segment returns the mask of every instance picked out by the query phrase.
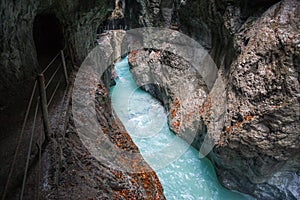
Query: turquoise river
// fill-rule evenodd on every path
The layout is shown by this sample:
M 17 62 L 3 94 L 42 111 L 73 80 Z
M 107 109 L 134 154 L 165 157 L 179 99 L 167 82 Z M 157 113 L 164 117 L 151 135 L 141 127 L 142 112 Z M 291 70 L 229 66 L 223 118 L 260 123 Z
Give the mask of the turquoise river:
M 118 78 L 116 81 L 116 86 L 111 87 L 110 92 L 112 99 L 112 104 L 113 108 L 140 151 L 143 157 L 156 172 L 163 187 L 165 196 L 167 200 L 178 200 L 182 199 L 187 200 L 234 200 L 253 199 L 248 196 L 229 190 L 221 186 L 217 179 L 213 166 L 207 158 L 199 159 L 199 154 L 197 150 L 192 147 L 187 145 L 183 140 L 179 139 L 169 130 L 167 122 L 167 115 L 161 103 L 146 92 L 140 89 L 136 89 L 137 87 L 129 70 L 127 57 L 115 64 L 115 68 Z M 153 154 L 171 143 L 175 139 L 177 139 L 175 151 L 180 148 L 187 149 L 182 155 L 168 163 L 163 165 L 163 167 L 158 167 L 160 162 L 167 160 L 168 154 L 160 155 L 155 159 L 148 158 L 149 153 Z

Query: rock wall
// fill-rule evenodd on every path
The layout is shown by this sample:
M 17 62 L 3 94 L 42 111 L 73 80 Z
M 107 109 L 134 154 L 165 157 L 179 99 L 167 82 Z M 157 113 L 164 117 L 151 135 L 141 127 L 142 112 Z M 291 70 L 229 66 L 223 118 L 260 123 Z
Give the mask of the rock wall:
M 226 109 L 224 113 L 225 124 L 218 123 L 224 127 L 220 138 L 211 137 L 216 140 L 217 144 L 209 156 L 215 166 L 220 180 L 226 187 L 248 193 L 260 199 L 300 199 L 299 178 L 299 70 L 300 63 L 299 42 L 299 1 L 295 0 L 249 1 L 214 0 L 210 1 L 202 0 L 178 1 L 164 0 L 160 1 L 126 0 L 125 16 L 130 28 L 145 26 L 163 26 L 182 31 L 195 39 L 208 49 L 212 57 L 219 68 L 222 75 L 218 79 L 226 83 L 225 96 L 220 99 L 218 94 L 223 94 L 222 87 L 218 87 L 218 80 L 211 91 L 204 90 L 203 97 L 208 96 L 201 113 L 190 121 L 197 120 L 201 117 L 200 124 L 205 123 L 206 127 L 199 129 L 199 140 L 193 143 L 197 147 L 201 146 L 204 135 L 208 133 L 211 126 L 209 113 L 213 113 L 218 106 Z M 95 0 L 87 2 L 81 0 L 71 1 L 37 1 L 29 0 L 20 2 L 5 0 L 1 2 L 1 57 L 0 94 L 7 97 L 10 90 L 19 85 L 11 83 L 21 83 L 41 70 L 38 65 L 32 32 L 35 16 L 44 13 L 50 13 L 56 16 L 62 25 L 65 42 L 73 50 L 76 60 L 79 64 L 95 44 L 96 32 L 97 27 L 104 19 L 114 2 Z M 178 104 L 175 100 L 175 87 L 168 83 L 169 78 L 165 77 L 161 83 L 165 83 L 163 88 L 152 87 L 153 93 L 165 100 L 165 104 L 169 111 L 176 111 Z M 183 63 L 172 55 L 165 54 L 155 60 L 163 63 L 161 67 L 167 70 L 166 66 L 174 67 L 169 73 L 176 73 L 176 68 Z M 149 52 L 136 54 L 136 56 L 150 57 L 158 52 Z M 173 117 L 169 118 L 171 126 L 176 120 L 176 112 Z M 160 77 L 153 70 L 146 75 Z M 1 98 L 1 110 L 8 99 Z M 133 67 L 141 64 L 131 62 Z M 166 62 L 171 58 L 177 62 Z M 150 63 L 145 59 L 139 62 Z M 176 126 L 172 129 L 176 132 Z
M 205 133 L 205 127 L 201 120 L 201 117 L 197 113 L 200 106 L 202 106 L 208 94 L 208 89 L 204 81 L 196 70 L 186 61 L 172 53 L 156 50 L 137 50 L 139 51 L 129 53 L 128 59 L 130 64 L 130 69 L 133 75 L 137 85 L 141 87 L 163 103 L 164 107 L 169 114 L 168 117 L 169 127 L 174 133 L 179 135 L 188 142 L 199 149 L 201 143 L 199 137 L 196 137 L 196 134 L 202 138 Z
M 77 199 L 75 198 L 88 199 L 142 199 L 161 200 L 165 199 L 162 187 L 157 176 L 150 166 L 145 162 L 138 149 L 131 139 L 125 128 L 112 109 L 108 89 L 110 85 L 112 74 L 112 68 L 108 68 L 102 77 L 98 76 L 101 70 L 106 68 L 105 64 L 111 64 L 122 55 L 122 42 L 126 32 L 120 31 L 111 31 L 100 38 L 99 43 L 101 49 L 91 52 L 89 59 L 85 60 L 78 73 L 74 85 L 72 100 L 73 114 L 70 118 L 66 138 L 62 140 L 62 154 L 66 156 L 62 163 L 61 177 L 58 192 L 45 194 L 54 199 L 58 198 Z M 96 118 L 95 123 L 99 123 L 99 130 L 94 130 L 92 117 Z M 77 92 L 83 90 L 91 95 L 76 96 Z M 92 111 L 88 105 L 93 102 L 94 106 Z M 95 63 L 99 68 L 89 67 Z M 102 133 L 95 138 L 93 133 Z M 75 110 L 78 105 L 82 105 L 82 108 Z M 74 161 L 73 156 L 81 159 Z M 127 156 L 132 154 L 136 155 L 132 158 Z
M 156 0 L 148 1 L 130 0 L 126 0 L 126 5 L 125 14 L 126 22 L 127 22 L 130 29 L 135 28 L 147 26 L 150 27 L 157 27 L 162 26 L 160 7 L 160 1 Z
M 299 66 L 298 61 L 300 53 L 299 26 L 300 28 L 299 17 L 300 6 L 299 1 L 283 1 L 268 9 L 259 19 L 250 19 L 245 22 L 234 38 L 234 44 L 237 55 L 228 72 L 227 103 L 227 112 L 225 118 L 225 131 L 221 134 L 222 142 L 214 151 L 218 158 L 216 162 L 216 167 L 224 170 L 219 170 L 220 179 L 231 188 L 239 188 L 244 185 L 242 191 L 253 193 L 259 198 L 288 199 L 299 199 L 299 172 L 300 166 L 299 157 L 300 125 L 299 100 Z M 233 178 L 224 178 L 229 176 Z M 230 184 L 232 182 L 238 184 Z
M 1 96 L 10 92 L 20 86 L 18 83 L 22 83 L 37 73 L 41 71 L 37 58 L 37 54 L 33 37 L 33 26 L 35 18 L 38 14 L 52 14 L 56 16 L 62 26 L 65 43 L 65 45 L 73 50 L 75 58 L 78 64 L 84 59 L 87 54 L 95 45 L 96 34 L 97 26 L 101 23 L 108 12 L 108 8 L 111 7 L 111 1 L 107 0 L 106 1 L 94 0 L 87 3 L 80 0 L 70 1 L 35 1 L 31 0 L 21 1 L 13 1 L 5 0 L 1 2 L 0 12 L 1 14 L 1 26 L 0 31 L 1 41 L 0 64 L 1 62 L 0 89 Z M 0 104 L 8 103 L 1 99 Z
M 122 55 L 124 51 L 122 47 L 124 35 L 124 31 L 113 31 L 104 35 L 98 40 L 99 44 L 104 50 L 100 56 L 94 57 L 97 64 L 101 68 L 107 69 L 102 76 L 97 76 L 99 72 L 90 70 L 82 72 L 80 68 L 76 75 L 74 86 L 71 90 L 75 93 L 79 90 L 83 90 L 91 95 L 84 95 L 79 97 L 72 95 L 73 100 L 70 106 L 81 104 L 83 107 L 79 112 L 81 122 L 76 121 L 74 110 L 70 109 L 66 133 L 65 135 L 59 134 L 45 147 L 41 162 L 42 165 L 40 175 L 41 178 L 36 181 L 35 173 L 29 173 L 26 188 L 24 195 L 24 199 L 28 199 L 37 198 L 36 189 L 38 184 L 40 191 L 38 197 L 44 199 L 140 199 L 161 200 L 165 199 L 162 187 L 157 176 L 151 167 L 145 162 L 138 149 L 131 139 L 125 128 L 112 109 L 108 89 L 110 86 L 113 70 L 109 65 Z M 91 137 L 90 143 L 86 143 L 79 131 L 80 124 L 86 124 L 84 115 L 89 116 L 95 112 L 96 123 L 99 123 L 103 137 L 95 138 Z M 20 189 L 14 179 L 11 179 L 11 184 L 6 195 L 7 199 L 19 199 Z M 85 137 L 89 137 L 91 125 L 83 134 Z M 87 105 L 93 101 L 94 106 L 92 112 Z M 135 155 L 131 160 L 125 157 L 129 154 Z M 110 163 L 109 157 L 114 157 L 116 162 Z M 100 65 L 100 60 L 105 60 L 107 65 Z M 101 155 L 104 157 L 96 157 L 101 152 L 108 152 Z M 17 171 L 14 173 L 22 178 L 22 174 Z M 88 58 L 83 64 L 91 63 Z M 106 147 L 106 139 L 110 141 Z M 82 77 L 79 73 L 86 73 Z M 33 165 L 32 168 L 38 167 Z
M 115 146 L 125 151 L 134 151 L 136 155 L 136 166 L 124 161 L 123 164 L 145 172 L 143 173 L 133 173 L 121 171 L 106 166 L 92 156 L 90 152 L 82 143 L 78 136 L 71 116 L 66 139 L 59 136 L 46 147 L 42 162 L 43 169 L 39 185 L 41 189 L 38 196 L 47 199 L 97 199 L 164 199 L 161 186 L 155 173 L 142 158 L 137 148 L 118 119 L 113 116 L 107 90 L 111 76 L 110 71 L 104 77 L 93 85 L 94 97 L 99 122 L 107 129 L 106 133 Z M 37 73 L 41 71 L 38 61 L 33 35 L 33 26 L 36 16 L 40 14 L 50 14 L 55 16 L 61 25 L 66 46 L 72 50 L 77 65 L 81 64 L 91 49 L 96 46 L 96 29 L 107 16 L 108 10 L 114 2 L 107 0 L 93 0 L 89 1 L 75 0 L 60 1 L 56 0 L 36 1 L 31 0 L 21 1 L 15 1 L 3 0 L 1 4 L 1 28 L 1 54 L 0 61 L 1 65 L 0 86 L 0 110 L 6 109 L 7 113 L 12 111 L 5 104 L 19 104 L 17 96 L 22 96 L 21 101 L 26 103 L 26 97 L 21 95 L 20 90 L 24 90 L 25 95 L 29 94 L 30 85 L 23 84 L 29 79 L 30 84 L 35 78 Z M 23 176 L 23 167 L 15 171 L 8 186 L 7 199 L 19 199 L 19 178 Z M 29 174 L 28 181 L 32 181 L 26 187 L 24 199 L 30 199 L 34 197 L 37 184 L 35 174 Z M 109 36 L 105 43 L 115 46 L 117 41 L 113 40 Z M 117 55 L 122 51 L 114 52 L 107 50 L 107 54 L 113 54 Z M 28 153 L 22 149 L 20 155 Z M 1 178 L 3 174 L 6 169 L 1 169 Z M 1 132 L 1 136 L 8 133 Z M 1 190 L 1 196 L 4 189 L 4 186 Z M 94 77 L 91 73 L 89 79 Z M 5 184 L 4 178 L 1 186 Z M 13 154 L 11 151 L 6 154 Z M 19 133 L 15 131 L 13 135 Z
M 220 71 L 214 87 L 208 94 L 205 102 L 200 110 L 199 114 L 207 129 L 199 127 L 198 144 L 194 147 L 200 147 L 206 133 L 216 144 L 209 156 L 216 168 L 218 176 L 222 184 L 228 188 L 250 194 L 259 199 L 299 199 L 300 190 L 299 183 L 299 143 L 300 139 L 299 102 L 299 47 L 299 17 L 300 5 L 298 0 L 286 0 L 278 3 L 274 1 L 253 2 L 247 1 L 188 1 L 177 7 L 179 26 L 180 30 L 199 41 L 210 53 Z M 178 71 L 183 64 L 171 55 L 160 55 L 155 59 L 151 56 L 158 53 L 148 51 L 130 52 L 129 59 L 133 73 L 137 82 L 142 84 L 146 80 L 156 80 L 160 86 L 143 87 L 163 101 L 168 111 L 178 110 L 178 106 L 175 102 L 177 92 L 172 85 L 175 77 L 180 77 Z M 211 134 L 212 121 L 216 122 L 218 127 L 223 127 L 220 131 L 221 137 Z M 174 117 L 169 117 L 170 128 L 177 132 L 173 127 Z M 170 67 L 167 73 L 160 73 L 158 69 Z M 211 116 L 223 116 L 221 120 L 216 120 Z M 176 60 L 165 65 L 168 59 Z M 195 82 L 191 81 L 191 87 L 195 87 Z M 161 3 L 159 12 L 163 12 Z M 151 7 L 146 7 L 150 10 L 155 10 Z M 191 104 L 197 102 L 191 100 Z
M 0 36 L 1 40 L 0 45 L 0 67 L 1 71 L 0 78 L 0 134 L 1 150 L 2 154 L 0 171 L 1 181 L 0 194 L 4 189 L 20 135 L 21 129 L 30 95 L 36 75 L 42 71 L 42 67 L 38 61 L 34 38 L 34 26 L 35 20 L 38 15 L 52 14 L 58 20 L 62 30 L 66 46 L 72 48 L 77 63 L 83 60 L 89 50 L 95 45 L 96 33 L 96 27 L 103 19 L 107 12 L 107 9 L 110 5 L 110 1 L 100 1 L 94 0 L 87 3 L 80 0 L 70 1 L 43 0 L 39 1 L 33 0 L 17 1 L 3 0 L 0 4 Z M 17 165 L 21 163 L 16 169 L 13 174 L 11 182 L 15 186 L 23 176 L 24 169 L 29 141 L 29 133 L 23 139 L 22 144 L 17 157 Z M 47 28 L 48 24 L 42 26 Z M 31 119 L 29 116 L 29 123 Z

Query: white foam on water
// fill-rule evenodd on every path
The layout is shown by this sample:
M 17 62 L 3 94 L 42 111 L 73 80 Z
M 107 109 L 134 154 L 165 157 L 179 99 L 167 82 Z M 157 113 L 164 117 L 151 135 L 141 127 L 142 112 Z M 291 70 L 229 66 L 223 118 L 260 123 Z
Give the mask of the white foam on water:
M 187 144 L 182 140 L 174 135 L 170 130 L 167 123 L 167 116 L 161 103 L 143 90 L 139 89 L 135 90 L 136 85 L 129 70 L 129 66 L 126 58 L 115 64 L 115 68 L 119 78 L 116 82 L 121 88 L 117 94 L 112 96 L 112 105 L 117 114 L 135 143 L 138 147 L 143 157 L 153 169 L 156 169 L 158 162 L 162 162 L 171 158 L 176 152 L 172 149 L 165 148 L 174 141 L 176 145 L 176 150 L 185 149 Z M 181 199 L 196 200 L 202 199 L 205 200 L 233 200 L 252 199 L 251 197 L 235 192 L 228 190 L 221 186 L 217 179 L 213 166 L 208 159 L 198 159 L 199 152 L 192 147 L 188 147 L 186 152 L 177 159 L 167 165 L 166 167 L 155 170 L 164 189 L 164 195 L 169 200 L 177 200 Z M 121 101 L 129 98 L 129 102 Z M 110 93 L 115 89 L 112 86 Z M 150 155 L 158 155 L 156 156 L 148 156 Z M 162 157 L 166 159 L 161 159 Z

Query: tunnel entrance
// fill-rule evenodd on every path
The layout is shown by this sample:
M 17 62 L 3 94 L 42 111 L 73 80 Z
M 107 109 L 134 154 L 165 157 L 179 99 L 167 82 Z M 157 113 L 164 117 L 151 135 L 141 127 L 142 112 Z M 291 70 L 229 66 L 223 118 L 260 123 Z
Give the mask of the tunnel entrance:
M 54 14 L 40 14 L 35 17 L 35 18 L 33 26 L 33 35 L 36 49 L 37 53 L 37 57 L 41 68 L 45 68 L 47 65 L 64 46 L 64 40 L 62 27 L 59 21 Z

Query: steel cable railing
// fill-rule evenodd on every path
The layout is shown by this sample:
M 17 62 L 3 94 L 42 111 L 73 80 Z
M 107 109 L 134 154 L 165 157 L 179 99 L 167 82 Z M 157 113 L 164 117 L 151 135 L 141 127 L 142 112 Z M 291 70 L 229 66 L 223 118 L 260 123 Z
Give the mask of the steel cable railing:
M 49 100 L 47 106 L 49 107 L 58 89 L 62 81 L 63 77 L 62 75 L 57 83 L 57 85 L 55 87 L 54 91 Z
M 48 70 L 58 57 L 60 55 L 60 51 L 51 61 L 41 73 L 43 74 Z
M 22 185 L 20 199 L 21 200 L 23 199 L 23 197 L 25 186 L 26 181 L 27 177 L 28 170 L 30 158 L 31 150 L 32 148 L 33 138 L 35 130 L 36 120 L 38 112 L 38 101 L 37 101 L 35 110 L 33 126 L 32 125 L 32 130 L 30 138 L 29 148 L 27 154 L 25 169 L 24 174 Z
M 15 168 L 16 159 L 18 154 L 21 143 L 21 139 L 22 140 L 25 128 L 25 126 L 27 122 L 30 110 L 33 99 L 37 85 L 37 81 L 35 81 L 34 85 L 30 98 L 26 111 L 26 113 L 23 121 L 22 128 L 18 141 L 15 151 L 13 159 L 9 172 L 7 180 L 3 194 L 2 199 L 3 200 L 5 200 L 6 195 L 10 182 L 11 177 L 13 172 Z
M 31 108 L 33 103 L 35 99 L 35 95 L 39 95 L 36 99 L 36 105 L 34 110 L 34 114 L 30 137 L 28 149 L 26 159 L 20 195 L 19 199 L 23 199 L 26 183 L 28 176 L 28 172 L 30 164 L 30 160 L 34 135 L 36 131 L 37 122 L 37 118 L 41 109 L 42 113 L 42 118 L 41 122 L 43 123 L 45 138 L 47 138 L 38 145 L 38 177 L 40 182 L 41 172 L 41 147 L 45 141 L 49 140 L 52 135 L 52 131 L 50 127 L 48 112 L 48 110 L 60 86 L 63 81 L 63 77 L 65 77 L 66 85 L 68 85 L 68 72 L 65 58 L 69 55 L 63 53 L 66 49 L 65 47 L 63 50 L 59 51 L 42 72 L 35 81 L 28 104 L 26 110 L 25 116 L 23 121 L 20 135 L 17 144 L 14 155 L 8 175 L 2 198 L 2 200 L 5 199 L 12 180 L 12 175 L 16 168 L 16 161 L 19 154 L 20 148 L 25 131 L 25 127 L 28 123 Z M 46 84 L 45 83 L 45 76 L 46 71 L 49 75 L 49 69 L 53 69 L 50 72 L 51 75 Z M 58 64 L 58 60 L 59 54 L 62 58 Z M 55 71 L 53 65 L 57 63 Z M 60 69 L 62 69 L 62 73 L 58 73 Z M 38 94 L 36 91 L 39 85 Z M 48 102 L 47 100 L 47 96 L 50 97 Z M 45 121 L 48 124 L 45 127 Z M 57 74 L 61 74 L 59 78 Z M 51 83 L 56 82 L 56 85 Z M 73 59 L 72 62 L 73 65 Z M 40 196 L 40 194 L 37 195 Z

